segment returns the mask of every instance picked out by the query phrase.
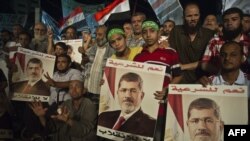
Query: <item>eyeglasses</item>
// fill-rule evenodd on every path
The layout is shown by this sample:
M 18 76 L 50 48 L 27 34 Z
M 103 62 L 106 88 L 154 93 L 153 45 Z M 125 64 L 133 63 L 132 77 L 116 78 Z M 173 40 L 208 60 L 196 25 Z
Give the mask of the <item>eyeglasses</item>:
M 140 91 L 134 88 L 128 89 L 124 88 L 120 88 L 122 89 L 119 89 L 119 92 L 123 94 L 127 93 L 128 92 L 132 94 L 136 94 Z
M 43 29 L 36 28 L 34 29 L 37 33 L 39 31 L 44 32 L 47 30 Z
M 198 125 L 200 121 L 205 123 L 207 125 L 211 125 L 215 124 L 215 123 L 220 121 L 221 120 L 216 120 L 209 118 L 196 118 L 192 119 L 188 121 L 190 126 L 197 126 Z

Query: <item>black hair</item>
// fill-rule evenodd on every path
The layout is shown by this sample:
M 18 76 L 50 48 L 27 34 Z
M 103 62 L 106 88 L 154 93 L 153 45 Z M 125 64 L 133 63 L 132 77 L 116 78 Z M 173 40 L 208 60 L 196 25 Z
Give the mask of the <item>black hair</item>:
M 243 14 L 242 10 L 236 7 L 231 7 L 233 8 L 230 8 L 223 12 L 222 18 L 224 19 L 225 15 L 234 14 L 236 13 L 239 14 L 241 20 L 243 18 Z

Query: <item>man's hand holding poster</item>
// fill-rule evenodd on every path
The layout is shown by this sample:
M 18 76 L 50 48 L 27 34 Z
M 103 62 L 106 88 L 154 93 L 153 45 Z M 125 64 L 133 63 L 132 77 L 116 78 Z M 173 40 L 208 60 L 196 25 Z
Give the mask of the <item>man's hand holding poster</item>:
M 120 140 L 122 141 L 127 139 L 130 140 L 145 140 L 152 141 L 153 139 L 156 122 L 158 113 L 159 101 L 155 99 L 153 94 L 157 91 L 161 91 L 162 89 L 165 71 L 165 67 L 163 66 L 141 63 L 129 61 L 113 59 L 108 59 L 104 73 L 103 79 L 104 83 L 101 87 L 98 124 L 97 135 L 110 139 L 118 141 Z
M 73 40 L 65 40 L 55 41 L 58 42 L 63 42 L 68 46 L 68 50 L 67 54 L 71 57 L 72 62 L 74 61 L 80 64 L 82 59 L 82 55 L 78 50 L 79 47 L 82 47 L 82 44 L 83 40 L 81 39 L 77 39 Z
M 166 126 L 165 133 L 165 141 L 194 141 L 202 139 L 205 140 L 219 141 L 223 141 L 224 129 L 224 125 L 246 125 L 248 121 L 248 99 L 247 95 L 248 93 L 247 86 L 238 86 L 236 85 L 232 86 L 220 85 L 203 87 L 200 85 L 169 85 L 168 103 L 167 112 Z
M 12 82 L 12 87 L 14 94 L 12 98 L 12 100 L 23 101 L 33 101 L 34 99 L 39 100 L 43 102 L 49 102 L 50 88 L 46 83 L 46 80 L 44 76 L 44 74 L 48 73 L 51 77 L 53 74 L 55 62 L 55 56 L 34 51 L 22 48 L 18 48 L 18 50 L 15 55 L 13 59 L 16 67 L 16 72 L 21 75 L 13 75 Z

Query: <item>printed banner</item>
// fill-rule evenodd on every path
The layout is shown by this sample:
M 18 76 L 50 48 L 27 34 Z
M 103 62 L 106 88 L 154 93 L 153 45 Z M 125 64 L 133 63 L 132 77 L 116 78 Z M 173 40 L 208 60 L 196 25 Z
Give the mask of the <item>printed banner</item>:
M 165 141 L 192 141 L 197 140 L 202 138 L 208 140 L 215 140 L 217 141 L 224 140 L 224 125 L 246 125 L 248 121 L 248 96 L 247 98 L 248 91 L 247 86 L 230 86 L 222 85 L 202 87 L 201 85 L 169 85 L 169 89 L 166 126 L 165 133 Z
M 46 82 L 46 77 L 45 79 L 44 74 L 49 74 L 49 76 L 53 76 L 54 67 L 55 63 L 55 56 L 34 51 L 27 49 L 26 49 L 19 47 L 17 52 L 15 53 L 14 57 L 14 61 L 17 71 L 13 74 L 12 79 L 13 84 L 12 86 L 14 93 L 12 100 L 21 101 L 33 101 L 34 99 L 39 100 L 43 102 L 49 102 L 50 88 L 45 82 Z
M 59 42 L 63 42 L 67 44 L 65 45 L 68 45 L 69 49 L 68 47 L 68 54 L 71 58 L 72 62 L 74 61 L 78 63 L 81 63 L 82 57 L 82 55 L 78 50 L 79 47 L 82 47 L 82 41 L 83 43 L 82 39 L 76 39 L 74 40 L 65 40 L 55 41 L 55 43 Z
M 154 92 L 162 90 L 165 71 L 166 67 L 162 66 L 129 61 L 112 59 L 108 59 L 107 61 L 103 79 L 104 79 L 104 83 L 101 87 L 99 110 L 99 114 L 97 134 L 99 136 L 118 141 L 129 140 L 143 140 L 152 141 L 153 139 L 157 116 L 158 113 L 159 101 L 154 98 Z M 153 81 L 154 85 L 151 85 Z

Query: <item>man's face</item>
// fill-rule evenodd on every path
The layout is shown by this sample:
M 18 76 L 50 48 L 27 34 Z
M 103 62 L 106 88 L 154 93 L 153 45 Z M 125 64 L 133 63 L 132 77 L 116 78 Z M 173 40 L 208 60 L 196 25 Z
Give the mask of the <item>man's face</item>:
M 46 37 L 46 27 L 44 25 L 40 24 L 36 24 L 34 28 L 34 38 L 41 41 L 45 39 Z
M 120 34 L 114 34 L 114 36 L 113 34 L 109 40 L 109 42 L 112 48 L 114 48 L 116 52 L 121 52 L 125 50 L 126 46 L 126 41 L 125 37 Z
M 30 62 L 27 67 L 26 70 L 29 81 L 34 82 L 40 79 L 41 79 L 42 73 L 43 75 L 43 70 L 40 64 L 38 64 Z
M 66 54 L 66 53 L 62 47 L 58 45 L 56 45 L 55 48 L 55 55 L 58 56 L 62 54 Z
M 56 61 L 57 68 L 59 72 L 63 72 L 67 70 L 68 70 L 69 66 L 69 62 L 68 62 L 67 58 L 63 57 L 58 57 L 57 62 Z
M 197 28 L 200 18 L 200 14 L 199 9 L 196 5 L 191 5 L 187 6 L 184 12 L 184 17 L 185 23 L 187 27 L 192 29 Z
M 172 22 L 165 22 L 163 25 L 163 32 L 167 37 L 169 35 L 171 30 L 173 29 L 174 25 L 174 23 Z
M 220 135 L 222 134 L 223 124 L 220 120 L 215 117 L 214 113 L 214 109 L 192 109 L 190 112 L 190 117 L 187 122 L 187 124 L 189 131 L 190 137 L 192 141 L 219 141 L 220 139 Z
M 143 29 L 142 32 L 142 36 L 146 43 L 146 45 L 151 46 L 157 43 L 158 43 L 159 35 L 159 29 L 158 31 L 150 27 L 147 27 Z
M 222 65 L 223 70 L 231 71 L 232 70 L 238 70 L 240 67 L 243 61 L 244 61 L 243 56 L 241 52 L 240 47 L 233 44 L 231 44 L 222 48 L 221 49 L 220 54 L 220 58 Z
M 247 34 L 250 32 L 250 17 L 246 16 L 244 18 L 243 16 L 242 24 L 243 28 L 243 32 Z
M 224 28 L 222 28 L 228 31 L 234 31 L 238 29 L 241 25 L 241 21 L 240 16 L 238 13 L 234 13 L 226 15 L 225 15 L 223 19 L 223 22 Z
M 21 32 L 22 31 L 22 27 L 21 27 L 17 25 L 15 25 L 14 27 L 13 25 L 12 32 L 13 30 L 13 34 L 15 37 L 19 37 L 18 36 Z
M 70 28 L 68 28 L 65 35 L 66 36 L 66 40 L 76 39 L 76 31 L 74 29 Z
M 125 81 L 121 81 L 120 86 L 118 89 L 117 94 L 118 92 L 119 105 L 120 103 L 122 113 L 126 113 L 127 114 L 131 113 L 137 109 L 140 105 L 144 96 L 144 94 L 140 88 L 139 87 L 139 82 L 132 82 L 134 81 L 129 82 L 124 80 Z
M 18 42 L 23 46 L 21 47 L 28 48 L 29 48 L 29 45 L 31 41 L 29 37 L 30 36 L 28 36 L 25 34 L 20 34 L 18 40 Z
M 123 25 L 123 27 L 126 37 L 130 37 L 133 33 L 133 31 L 132 24 L 127 23 Z
M 133 16 L 131 19 L 132 26 L 133 28 L 134 34 L 138 35 L 141 34 L 142 30 L 141 26 L 143 21 L 144 20 L 142 16 Z
M 80 98 L 83 92 L 83 85 L 80 81 L 76 80 L 74 80 L 70 82 L 69 87 L 69 93 L 72 98 L 72 99 L 76 99 Z
M 103 28 L 98 28 L 96 31 L 96 41 L 98 46 L 102 46 L 106 43 L 106 39 L 105 34 L 106 36 L 106 30 Z
M 218 27 L 217 19 L 215 15 L 208 15 L 205 19 L 203 25 L 203 27 L 213 30 L 216 30 Z

